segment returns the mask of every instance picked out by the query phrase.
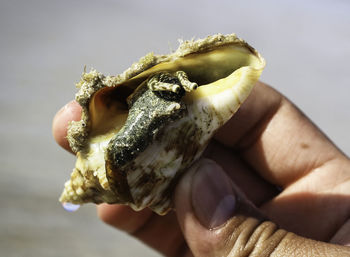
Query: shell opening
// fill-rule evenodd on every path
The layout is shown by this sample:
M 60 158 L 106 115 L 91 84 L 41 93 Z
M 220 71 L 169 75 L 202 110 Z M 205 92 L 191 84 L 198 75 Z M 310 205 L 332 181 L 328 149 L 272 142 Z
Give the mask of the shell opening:
M 234 45 L 225 45 L 213 50 L 205 50 L 207 51 L 192 54 L 156 65 L 125 82 L 112 88 L 106 87 L 96 92 L 92 98 L 89 107 L 91 122 L 91 137 L 100 140 L 100 135 L 109 137 L 114 133 L 120 130 L 125 123 L 128 113 L 128 109 L 126 101 L 127 97 L 144 81 L 148 79 L 153 74 L 162 71 L 168 71 L 175 72 L 181 70 L 185 72 L 188 76 L 190 81 L 197 83 L 199 87 L 198 89 L 186 94 L 187 101 L 191 101 L 191 99 L 205 96 L 209 94 L 213 91 L 218 92 L 232 85 L 235 80 L 241 78 L 240 69 L 249 67 L 249 69 L 260 69 L 264 65 L 256 52 L 246 47 Z M 216 81 L 221 80 L 220 86 Z

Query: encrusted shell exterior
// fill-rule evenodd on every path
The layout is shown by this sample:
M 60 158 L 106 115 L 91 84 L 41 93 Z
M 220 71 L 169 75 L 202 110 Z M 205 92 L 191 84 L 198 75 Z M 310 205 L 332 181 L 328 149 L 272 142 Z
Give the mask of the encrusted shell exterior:
M 232 116 L 249 94 L 265 66 L 265 62 L 258 52 L 244 41 L 238 38 L 233 34 L 225 35 L 218 34 L 204 39 L 187 41 L 182 41 L 176 52 L 168 55 L 155 55 L 151 53 L 142 58 L 121 74 L 116 76 L 105 76 L 95 70 L 88 73 L 83 73 L 81 81 L 76 86 L 80 89 L 76 95 L 76 101 L 83 107 L 81 121 L 74 121 L 70 124 L 67 137 L 71 147 L 78 157 L 77 163 L 70 180 L 66 182 L 64 191 L 59 201 L 70 202 L 78 204 L 89 202 L 101 203 L 102 202 L 127 204 L 136 210 L 149 207 L 159 214 L 164 214 L 171 209 L 171 195 L 178 179 L 194 161 L 198 159 L 216 130 L 226 122 Z M 228 45 L 242 47 L 258 61 L 254 67 L 241 67 L 235 76 L 224 83 L 232 83 L 232 87 L 224 92 L 214 92 L 207 96 L 196 97 L 188 101 L 188 112 L 185 117 L 169 124 L 156 135 L 153 141 L 146 150 L 129 163 L 116 172 L 107 171 L 99 166 L 100 172 L 91 169 L 92 164 L 90 137 L 91 131 L 89 105 L 94 94 L 102 88 L 117 86 L 137 79 L 159 64 L 173 62 L 190 55 L 210 51 Z M 85 163 L 86 158 L 91 159 Z M 217 86 L 214 81 L 212 86 Z M 107 149 L 103 147 L 102 152 Z

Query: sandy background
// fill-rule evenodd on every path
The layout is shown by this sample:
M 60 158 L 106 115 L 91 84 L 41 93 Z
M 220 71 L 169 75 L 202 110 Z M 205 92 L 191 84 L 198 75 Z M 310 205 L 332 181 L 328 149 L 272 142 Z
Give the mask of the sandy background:
M 127 235 L 108 227 L 97 219 L 93 205 L 85 206 L 75 213 L 68 213 L 63 210 L 57 200 L 73 166 L 75 158 L 56 145 L 51 134 L 51 121 L 56 111 L 74 96 L 75 91 L 74 83 L 78 81 L 84 66 L 93 67 L 106 74 L 118 74 L 148 52 L 165 53 L 178 47 L 177 38 L 189 39 L 216 33 L 236 33 L 256 47 L 267 60 L 267 66 L 261 79 L 281 91 L 301 108 L 346 154 L 350 155 L 350 70 L 349 66 L 350 52 L 350 2 L 345 0 L 283 1 L 167 1 L 58 1 L 35 0 L 31 1 L 2 1 L 0 7 L 0 167 L 0 256 L 17 256 L 156 256 L 158 255 Z

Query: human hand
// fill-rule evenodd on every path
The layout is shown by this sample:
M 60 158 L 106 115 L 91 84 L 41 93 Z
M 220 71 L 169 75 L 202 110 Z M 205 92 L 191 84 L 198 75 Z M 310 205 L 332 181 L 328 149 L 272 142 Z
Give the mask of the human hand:
M 167 256 L 245 256 L 250 254 L 256 256 L 350 256 L 350 248 L 339 245 L 350 245 L 350 161 L 293 105 L 277 92 L 262 83 L 258 83 L 250 96 L 231 120 L 219 130 L 205 153 L 205 158 L 194 164 L 178 184 L 174 196 L 175 211 L 161 217 L 147 209 L 137 212 L 126 206 L 102 204 L 98 206 L 98 214 L 103 221 L 136 237 Z M 65 149 L 70 150 L 65 138 L 68 121 L 80 119 L 80 107 L 76 102 L 72 102 L 56 115 L 53 124 L 53 133 L 56 140 Z

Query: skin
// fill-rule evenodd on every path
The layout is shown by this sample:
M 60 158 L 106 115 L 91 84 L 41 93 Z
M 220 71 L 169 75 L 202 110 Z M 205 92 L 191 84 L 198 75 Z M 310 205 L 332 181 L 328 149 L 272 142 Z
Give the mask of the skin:
M 102 204 L 97 207 L 99 218 L 114 227 L 124 231 L 137 238 L 166 256 L 253 256 L 269 255 L 274 256 L 350 256 L 350 170 L 350 160 L 299 110 L 283 96 L 270 87 L 262 83 L 258 83 L 246 101 L 230 121 L 220 129 L 206 151 L 205 158 L 193 166 L 180 181 L 174 195 L 175 210 L 164 216 L 159 216 L 146 209 L 136 213 L 127 206 Z M 200 172 L 201 167 L 214 167 L 225 179 L 235 193 L 241 210 L 236 211 L 220 226 L 210 229 L 202 222 L 196 211 L 196 203 L 191 200 L 191 191 L 195 175 Z M 67 150 L 71 151 L 65 138 L 68 121 L 79 120 L 81 111 L 79 105 L 73 101 L 58 112 L 53 121 L 53 134 L 58 144 Z M 263 217 L 268 218 L 269 222 L 264 221 Z

